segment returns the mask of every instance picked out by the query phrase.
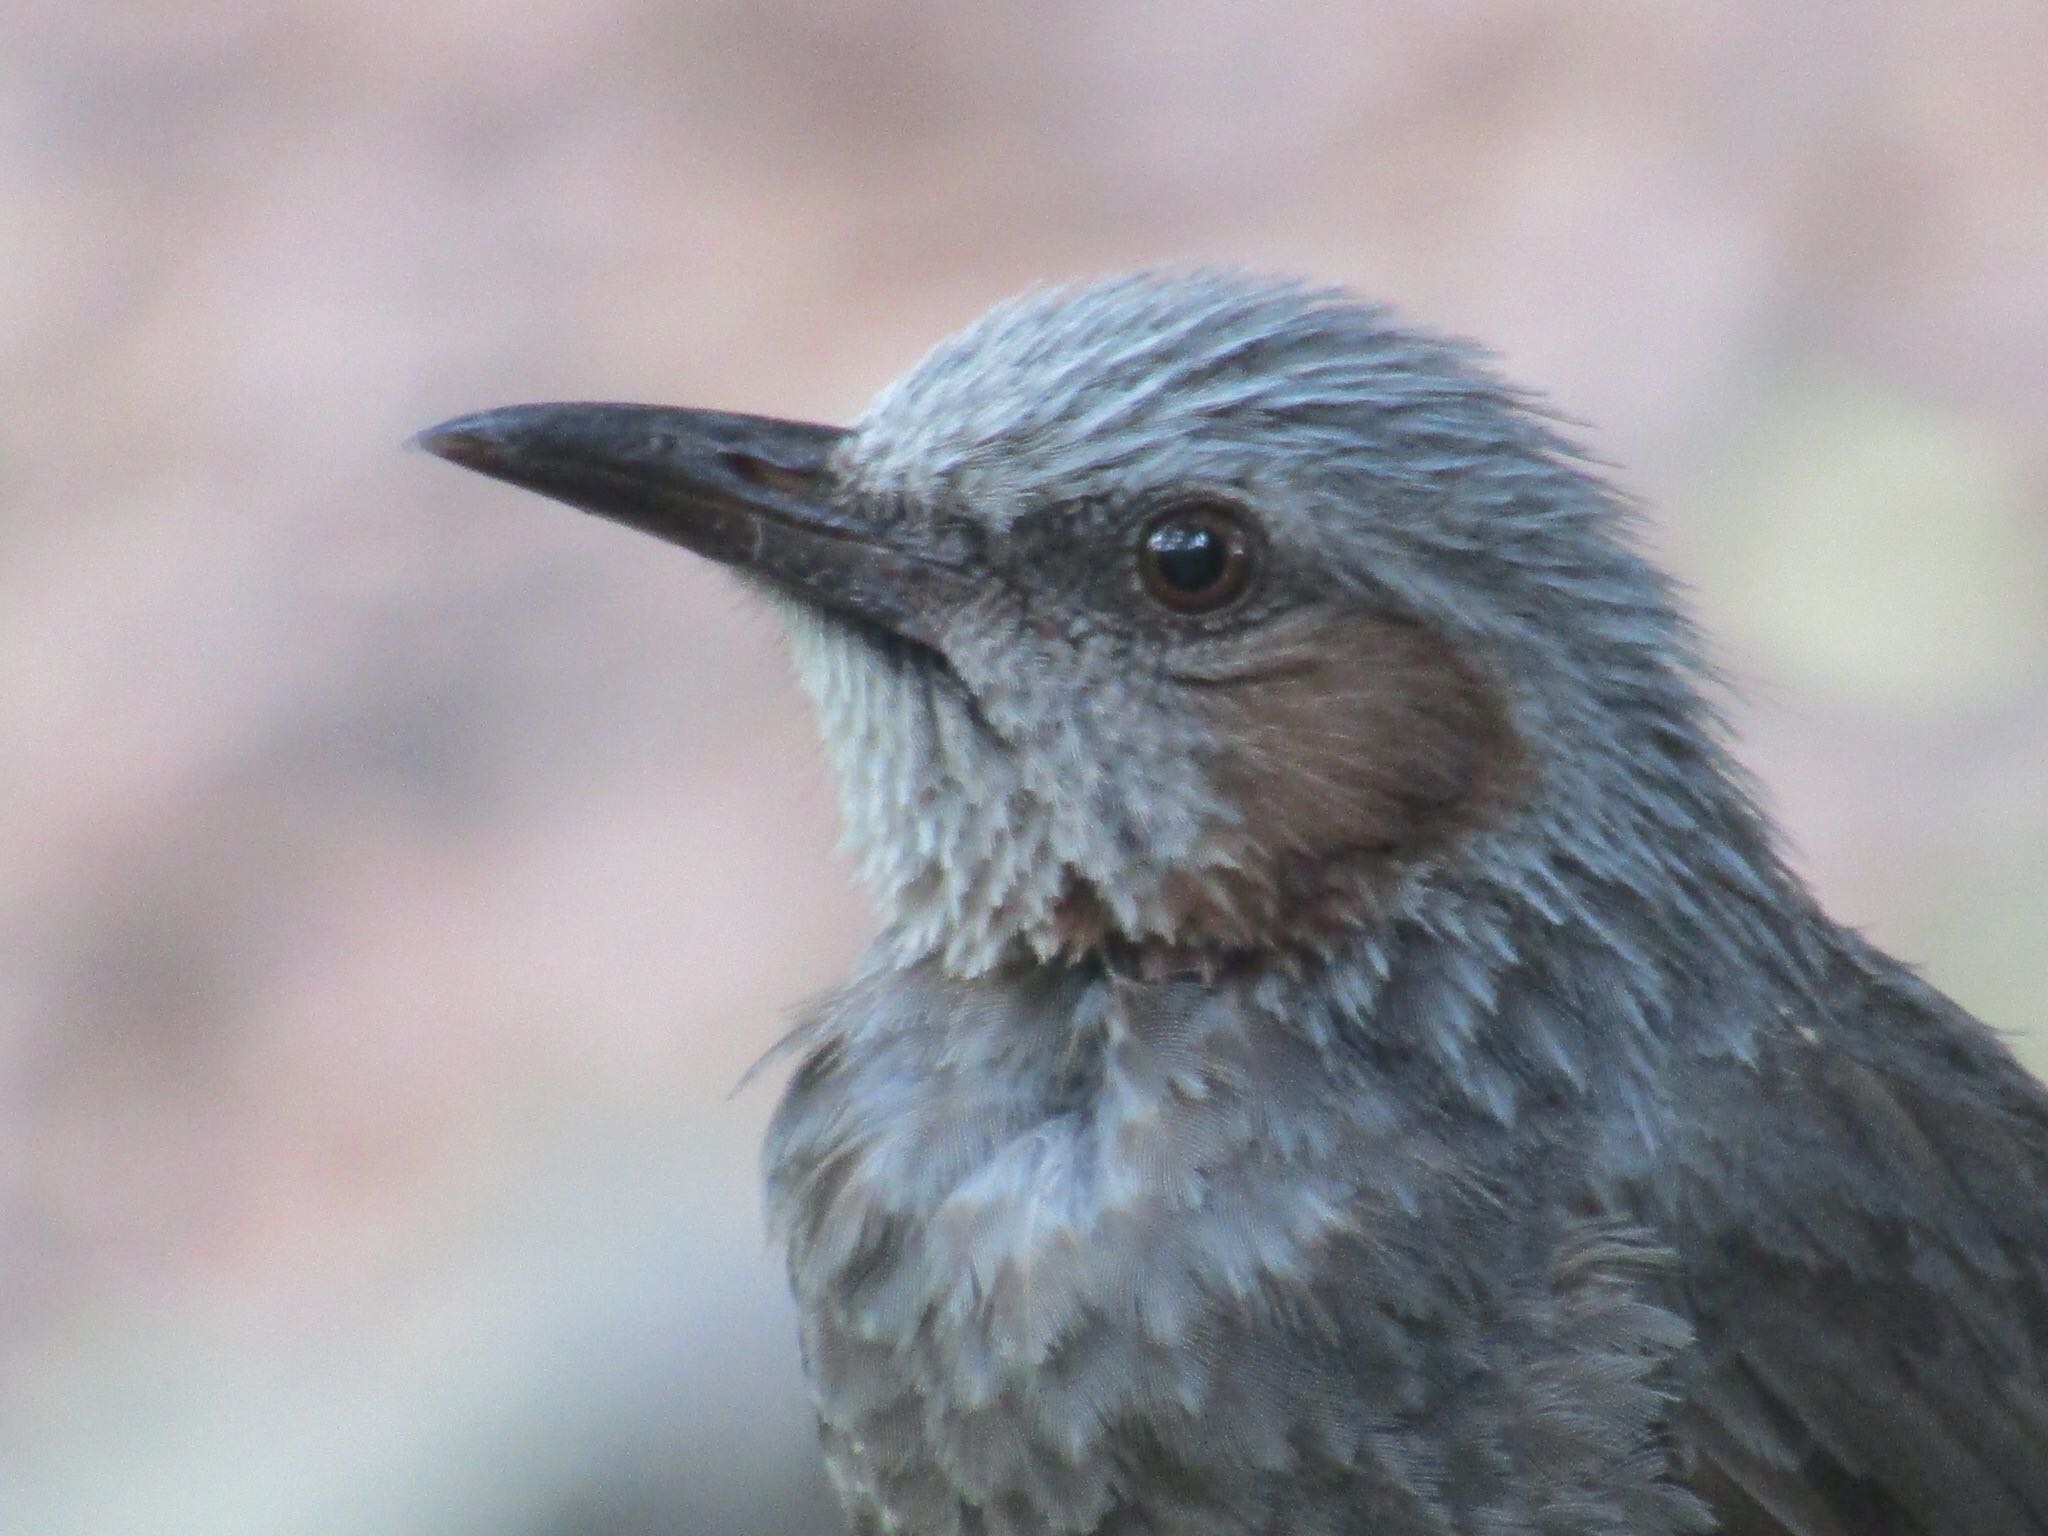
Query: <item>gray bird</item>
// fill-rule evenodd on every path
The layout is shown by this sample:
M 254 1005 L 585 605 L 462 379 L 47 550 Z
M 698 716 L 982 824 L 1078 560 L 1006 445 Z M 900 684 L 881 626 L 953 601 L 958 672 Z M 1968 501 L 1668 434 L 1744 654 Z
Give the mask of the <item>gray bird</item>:
M 842 786 L 848 837 L 886 921 L 853 981 L 809 1009 L 765 1158 L 830 1468 L 859 1532 L 951 1536 L 1742 1532 L 1829 1536 L 2011 1536 L 2048 1531 L 2048 1098 L 1987 1028 L 1816 908 L 1720 741 L 1694 639 L 1666 581 L 1629 546 L 1626 509 L 1547 419 L 1474 353 L 1336 292 L 1224 273 L 1130 276 L 1013 300 L 939 347 L 848 430 L 642 405 L 526 405 L 447 422 L 419 440 L 444 458 L 655 534 L 734 567 L 780 611 Z

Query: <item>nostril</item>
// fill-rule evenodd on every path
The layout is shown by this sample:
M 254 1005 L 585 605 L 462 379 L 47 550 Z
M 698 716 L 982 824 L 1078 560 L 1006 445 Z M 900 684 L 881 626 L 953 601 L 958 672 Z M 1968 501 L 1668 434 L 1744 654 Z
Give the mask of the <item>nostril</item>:
M 749 484 L 791 496 L 807 497 L 815 494 L 819 477 L 812 471 L 792 469 L 752 455 L 727 450 L 717 455 L 721 465 L 737 478 Z

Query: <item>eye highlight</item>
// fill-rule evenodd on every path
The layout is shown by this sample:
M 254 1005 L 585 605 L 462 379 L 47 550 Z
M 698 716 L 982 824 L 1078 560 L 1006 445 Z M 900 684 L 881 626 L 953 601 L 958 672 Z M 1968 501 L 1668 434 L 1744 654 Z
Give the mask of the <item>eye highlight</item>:
M 1141 576 L 1148 593 L 1162 605 L 1180 614 L 1212 613 L 1237 599 L 1248 586 L 1253 566 L 1252 541 L 1241 514 L 1225 503 L 1193 500 L 1164 509 L 1143 525 L 1137 552 Z

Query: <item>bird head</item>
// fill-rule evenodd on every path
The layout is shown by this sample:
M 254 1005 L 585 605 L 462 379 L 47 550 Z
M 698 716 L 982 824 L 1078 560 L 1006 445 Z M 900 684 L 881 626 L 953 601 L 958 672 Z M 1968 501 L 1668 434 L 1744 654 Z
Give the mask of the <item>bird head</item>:
M 1337 292 L 1225 273 L 1127 276 L 1013 299 L 938 347 L 846 429 L 664 407 L 576 404 L 516 406 L 447 422 L 418 440 L 441 457 L 652 533 L 737 569 L 783 616 L 841 785 L 848 834 L 899 956 L 974 975 L 1022 960 L 1106 959 L 1159 970 L 1326 953 L 1491 871 L 1543 872 L 1637 856 L 1711 749 L 1697 724 L 1686 633 L 1658 576 L 1627 547 L 1622 509 L 1528 400 L 1497 380 L 1478 354 Z

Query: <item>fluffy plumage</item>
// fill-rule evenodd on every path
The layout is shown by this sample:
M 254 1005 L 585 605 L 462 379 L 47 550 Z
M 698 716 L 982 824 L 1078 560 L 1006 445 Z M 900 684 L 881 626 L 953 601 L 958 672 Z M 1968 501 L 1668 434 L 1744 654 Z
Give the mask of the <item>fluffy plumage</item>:
M 1691 637 L 1665 581 L 1629 548 L 1625 510 L 1545 420 L 1465 350 L 1337 294 L 1226 274 L 1130 277 L 1013 301 L 943 346 L 881 399 L 835 454 L 835 495 L 974 554 L 989 580 L 926 649 L 790 605 L 797 654 L 843 783 L 849 836 L 889 923 L 857 982 L 813 1010 L 767 1157 L 832 1467 L 863 1531 L 952 1532 L 1670 1531 L 1699 1528 L 1695 1489 L 1729 1530 L 1820 1536 L 2009 1536 L 2048 1528 L 2048 1104 L 1987 1030 L 1824 917 L 1780 861 L 1750 793 L 1720 747 Z M 1134 519 L 1190 490 L 1225 492 L 1259 519 L 1267 546 L 1260 593 L 1225 626 L 1173 624 L 1146 610 L 1126 569 Z

